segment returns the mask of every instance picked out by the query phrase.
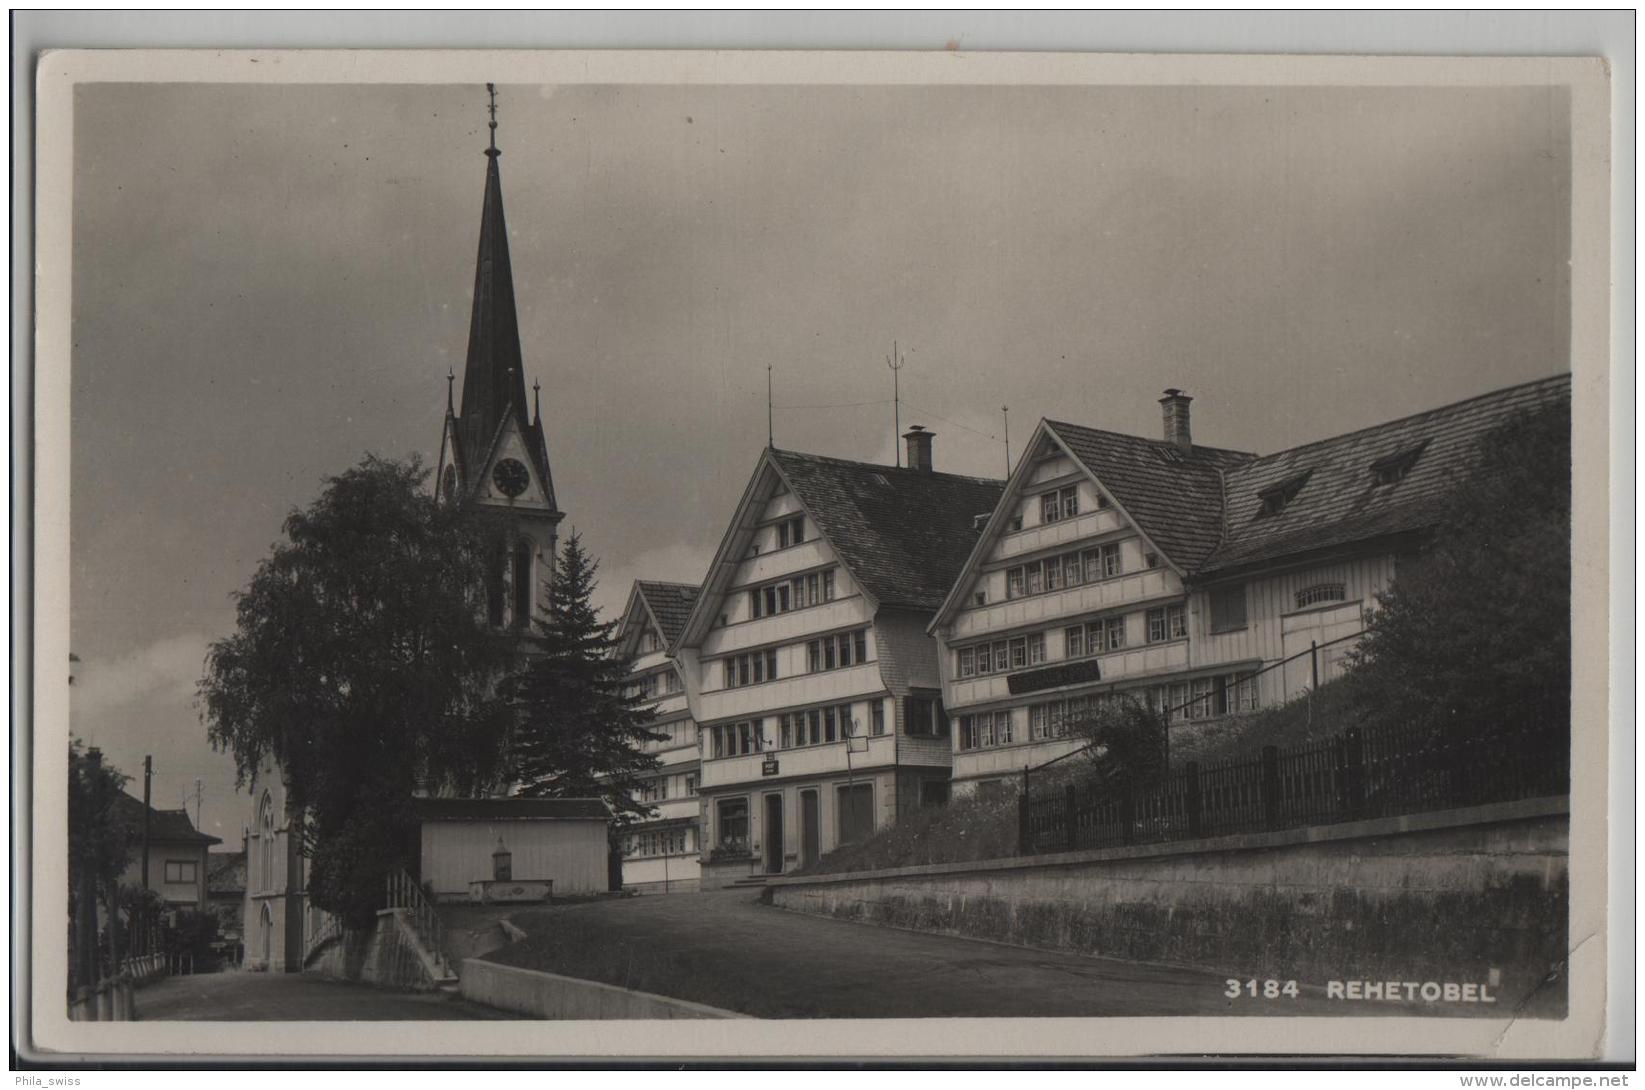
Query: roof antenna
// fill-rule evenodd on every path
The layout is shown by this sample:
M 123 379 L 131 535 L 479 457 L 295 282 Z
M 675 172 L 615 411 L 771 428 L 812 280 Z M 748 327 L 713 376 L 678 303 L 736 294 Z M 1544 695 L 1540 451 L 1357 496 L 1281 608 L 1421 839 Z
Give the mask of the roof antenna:
M 497 126 L 496 115 L 497 111 L 495 85 L 488 82 L 486 86 L 489 99 L 488 109 L 490 116 L 489 126 L 490 132 L 490 142 L 486 154 L 493 157 L 501 153 L 496 146 L 495 139 Z
M 888 367 L 893 371 L 894 387 L 894 426 L 893 447 L 897 467 L 901 468 L 901 452 L 897 442 L 901 438 L 900 423 L 900 379 L 899 372 L 903 365 L 903 361 L 898 351 L 897 343 L 894 339 L 893 346 L 893 355 L 886 360 Z
M 768 407 L 768 449 L 774 449 L 773 405 L 772 390 L 772 366 L 768 365 L 767 369 L 768 379 L 768 395 L 767 399 Z
M 1004 419 L 1005 472 L 1005 476 L 1009 479 L 1011 472 L 1011 463 L 1009 439 L 1009 410 L 1008 406 L 1002 405 L 1002 415 Z
M 540 380 L 534 379 L 533 386 L 534 410 L 534 421 L 540 421 Z
M 448 364 L 448 373 L 447 377 L 448 381 L 448 413 L 453 412 L 453 395 L 454 373 L 453 369 Z

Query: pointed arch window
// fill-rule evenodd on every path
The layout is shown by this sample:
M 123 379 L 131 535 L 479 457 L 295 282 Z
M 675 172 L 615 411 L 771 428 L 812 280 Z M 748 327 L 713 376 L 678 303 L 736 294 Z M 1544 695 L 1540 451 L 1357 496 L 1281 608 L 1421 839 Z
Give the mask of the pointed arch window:
M 258 826 L 260 844 L 259 853 L 259 888 L 264 891 L 274 890 L 275 880 L 275 833 L 274 810 L 271 795 L 265 791 L 259 807 Z
M 514 545 L 512 563 L 512 599 L 513 622 L 516 628 L 525 628 L 532 618 L 533 600 L 532 591 L 535 543 L 529 538 L 520 538 Z
M 507 600 L 506 571 L 507 556 L 503 542 L 499 540 L 492 543 L 487 560 L 486 583 L 488 620 L 491 625 L 499 628 L 504 625 Z

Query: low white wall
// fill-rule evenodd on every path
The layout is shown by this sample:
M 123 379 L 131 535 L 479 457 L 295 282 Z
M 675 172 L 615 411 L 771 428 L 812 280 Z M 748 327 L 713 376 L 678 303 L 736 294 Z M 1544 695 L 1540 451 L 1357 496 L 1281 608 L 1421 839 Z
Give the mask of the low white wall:
M 502 965 L 473 958 L 464 960 L 460 975 L 460 992 L 467 999 L 500 1009 L 547 1019 L 568 1020 L 708 1019 L 741 1018 L 745 1015 L 692 1002 L 546 972 Z

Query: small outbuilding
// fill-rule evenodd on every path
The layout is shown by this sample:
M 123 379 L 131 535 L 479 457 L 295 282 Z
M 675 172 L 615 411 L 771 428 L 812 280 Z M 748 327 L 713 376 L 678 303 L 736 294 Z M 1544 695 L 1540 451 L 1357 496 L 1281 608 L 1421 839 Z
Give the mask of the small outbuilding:
M 420 879 L 437 900 L 511 901 L 544 900 L 547 896 L 598 893 L 608 889 L 608 871 L 610 810 L 599 798 L 494 798 L 480 799 L 426 798 L 415 800 L 420 827 Z

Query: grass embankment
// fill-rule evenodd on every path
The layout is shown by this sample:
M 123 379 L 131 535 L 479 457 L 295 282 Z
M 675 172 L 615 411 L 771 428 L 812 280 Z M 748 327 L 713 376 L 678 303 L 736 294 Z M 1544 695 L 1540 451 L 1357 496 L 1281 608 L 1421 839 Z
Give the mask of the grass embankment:
M 1264 746 L 1303 746 L 1328 739 L 1359 723 L 1363 715 L 1347 685 L 1340 679 L 1322 685 L 1310 696 L 1304 696 L 1283 705 L 1243 715 L 1176 725 L 1170 731 L 1170 763 L 1174 769 L 1191 760 L 1203 763 L 1257 757 Z
M 903 817 L 866 840 L 837 849 L 795 875 L 843 873 L 937 863 L 960 863 L 1018 855 L 1017 777 L 1003 795 L 986 799 L 973 795 Z M 1359 718 L 1342 683 L 1332 682 L 1320 687 L 1313 696 L 1242 716 L 1173 725 L 1170 734 L 1170 763 L 1174 769 L 1191 760 L 1203 763 L 1259 756 L 1262 747 L 1304 745 L 1330 737 L 1355 724 Z M 1094 773 L 1088 756 L 1077 754 L 1031 776 L 1035 795 L 1074 778 L 1083 778 Z

